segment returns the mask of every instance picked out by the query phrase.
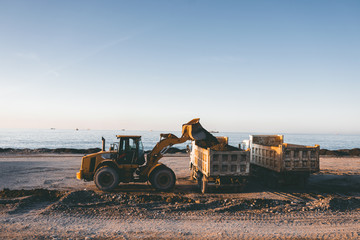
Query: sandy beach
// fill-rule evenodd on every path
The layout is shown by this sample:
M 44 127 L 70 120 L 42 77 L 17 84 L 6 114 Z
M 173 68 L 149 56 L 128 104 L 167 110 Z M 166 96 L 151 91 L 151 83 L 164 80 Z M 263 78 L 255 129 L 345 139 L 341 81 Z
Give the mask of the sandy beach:
M 224 239 L 360 239 L 360 74 L 359 67 L 360 45 L 360 1 L 301 1 L 213 1 L 199 0 L 168 1 L 164 0 L 56 1 L 0 0 L 0 83 L 0 240 L 37 239 L 55 240 L 126 239 Z
M 113 193 L 104 193 L 97 190 L 93 182 L 84 182 L 75 179 L 75 173 L 79 170 L 82 154 L 2 154 L 0 158 L 0 189 L 5 189 L 0 192 L 0 239 L 7 239 L 129 239 L 196 239 L 200 238 L 213 239 L 232 239 L 237 238 L 254 239 L 267 238 L 288 239 L 292 238 L 323 239 L 356 239 L 360 237 L 360 157 L 339 157 L 323 156 L 320 160 L 320 172 L 310 177 L 308 186 L 304 189 L 289 187 L 278 189 L 267 188 L 257 181 L 251 180 L 242 192 L 238 193 L 225 189 L 214 189 L 208 194 L 199 194 L 196 183 L 189 179 L 189 158 L 187 154 L 169 154 L 161 160 L 173 170 L 178 178 L 174 191 L 169 193 L 156 192 L 147 184 L 121 184 Z

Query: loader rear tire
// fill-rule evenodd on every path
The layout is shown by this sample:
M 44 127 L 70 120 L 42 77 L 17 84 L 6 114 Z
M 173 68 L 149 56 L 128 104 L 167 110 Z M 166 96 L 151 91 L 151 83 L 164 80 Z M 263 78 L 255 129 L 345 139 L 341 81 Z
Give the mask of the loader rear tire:
M 174 188 L 176 180 L 176 177 L 174 173 L 170 168 L 166 167 L 159 167 L 155 169 L 152 171 L 151 176 L 150 182 L 155 189 L 159 191 L 169 191 Z
M 99 168 L 96 172 L 94 178 L 95 183 L 98 188 L 103 191 L 110 191 L 117 187 L 119 183 L 119 175 L 117 171 L 113 168 L 108 166 L 106 166 Z

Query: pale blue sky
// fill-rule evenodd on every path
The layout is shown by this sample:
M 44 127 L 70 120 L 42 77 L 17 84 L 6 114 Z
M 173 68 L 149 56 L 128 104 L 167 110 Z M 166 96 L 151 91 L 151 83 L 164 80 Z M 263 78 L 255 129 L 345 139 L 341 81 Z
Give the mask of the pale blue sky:
M 1 86 L 0 105 L 0 128 L 70 128 L 154 130 L 180 130 L 180 124 L 199 116 L 203 125 L 210 129 L 222 131 L 302 133 L 360 133 L 360 1 L 303 1 L 144 1 L 34 1 L 0 0 L 0 82 Z

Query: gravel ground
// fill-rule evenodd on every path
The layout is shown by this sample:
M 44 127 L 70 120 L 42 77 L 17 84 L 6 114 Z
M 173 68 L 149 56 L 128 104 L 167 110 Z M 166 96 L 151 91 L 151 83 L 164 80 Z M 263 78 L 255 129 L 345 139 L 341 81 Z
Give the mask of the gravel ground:
M 0 194 L 0 239 L 144 239 L 232 239 L 236 238 L 253 239 L 273 238 L 278 239 L 360 239 L 360 193 L 359 189 L 360 159 L 355 157 L 341 158 L 325 157 L 321 158 L 321 172 L 310 177 L 309 185 L 303 190 L 290 187 L 279 189 L 271 189 L 251 180 L 241 193 L 225 192 L 224 188 L 205 195 L 198 194 L 196 184 L 188 179 L 188 157 L 184 154 L 176 154 L 165 157 L 162 162 L 174 170 L 177 176 L 177 185 L 172 193 L 156 193 L 148 184 L 130 184 L 120 185 L 116 192 L 104 193 L 97 190 L 92 182 L 83 182 L 75 179 L 75 173 L 80 168 L 81 155 L 42 155 L 0 155 Z

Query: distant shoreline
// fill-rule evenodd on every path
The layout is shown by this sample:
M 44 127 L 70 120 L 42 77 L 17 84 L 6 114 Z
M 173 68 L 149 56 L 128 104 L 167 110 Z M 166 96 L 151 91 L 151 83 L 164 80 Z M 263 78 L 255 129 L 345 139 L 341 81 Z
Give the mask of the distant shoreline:
M 335 156 L 343 157 L 346 156 L 360 156 L 360 148 L 355 148 L 351 149 L 344 149 L 334 150 L 320 149 L 320 155 Z
M 95 153 L 101 151 L 101 149 L 99 148 L 79 149 L 73 148 L 57 148 L 53 149 L 47 148 L 40 148 L 32 149 L 24 148 L 26 149 L 5 148 L 0 148 L 0 155 L 1 153 L 10 154 L 40 154 L 44 153 L 67 154 L 88 154 Z M 186 149 L 181 149 L 172 147 L 171 146 L 166 153 L 186 153 Z M 146 153 L 151 151 L 145 151 Z
M 68 154 L 88 154 L 95 153 L 101 151 L 101 149 L 99 148 L 77 149 L 75 148 L 57 148 L 53 149 L 47 148 L 40 148 L 32 149 L 24 148 L 26 149 L 4 148 L 0 148 L 0 155 L 1 153 L 10 154 L 39 154 L 43 153 Z M 320 149 L 320 155 L 331 156 L 345 157 L 348 156 L 360 156 L 360 148 L 355 148 L 351 149 L 344 149 L 334 150 Z M 178 148 L 172 147 L 168 149 L 167 153 L 186 153 L 186 149 L 180 149 Z M 147 151 L 145 152 L 149 152 L 151 151 Z

